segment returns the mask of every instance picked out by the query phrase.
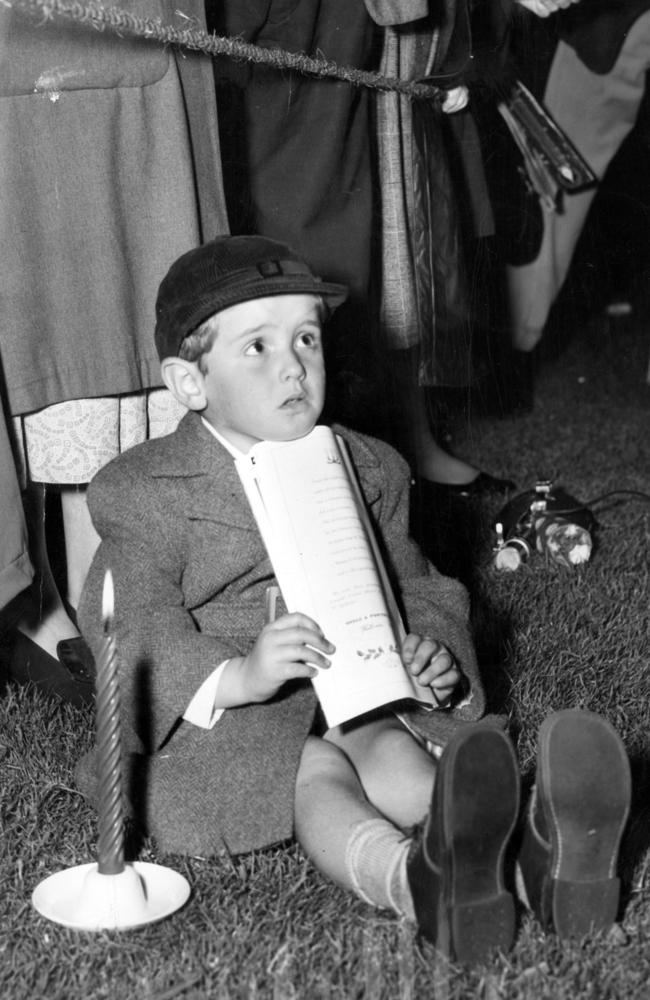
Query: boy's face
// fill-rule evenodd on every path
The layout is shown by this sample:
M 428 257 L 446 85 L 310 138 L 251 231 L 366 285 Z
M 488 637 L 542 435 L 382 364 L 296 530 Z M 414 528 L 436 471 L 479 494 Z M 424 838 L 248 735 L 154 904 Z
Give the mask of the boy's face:
M 214 428 L 239 449 L 246 451 L 259 440 L 287 441 L 302 437 L 313 429 L 322 411 L 325 391 L 325 373 L 321 339 L 321 305 L 315 295 L 289 294 L 250 300 L 224 310 L 218 314 L 218 330 L 212 348 L 204 357 L 203 387 L 208 401 L 204 415 Z

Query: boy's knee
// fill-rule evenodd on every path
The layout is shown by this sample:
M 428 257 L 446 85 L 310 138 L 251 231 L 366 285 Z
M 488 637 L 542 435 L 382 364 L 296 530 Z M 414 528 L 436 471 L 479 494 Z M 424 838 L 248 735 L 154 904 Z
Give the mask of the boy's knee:
M 316 737 L 309 737 L 304 747 L 296 778 L 296 794 L 298 799 L 310 798 L 316 789 L 319 796 L 338 795 L 342 793 L 351 794 L 356 798 L 360 796 L 365 798 L 355 764 L 345 750 L 327 740 Z
M 384 725 L 378 727 L 373 738 L 373 744 L 378 754 L 387 754 L 391 757 L 403 748 L 411 752 L 416 742 L 412 734 L 396 719 L 385 720 Z
M 297 786 L 317 779 L 331 778 L 342 773 L 349 765 L 344 753 L 335 745 L 318 737 L 309 736 L 303 749 L 297 776 Z
M 370 760 L 394 759 L 395 755 L 400 755 L 403 748 L 412 751 L 415 741 L 411 733 L 393 716 L 385 716 L 345 730 L 330 730 L 327 741 L 333 743 L 347 755 L 357 767 L 361 767 Z

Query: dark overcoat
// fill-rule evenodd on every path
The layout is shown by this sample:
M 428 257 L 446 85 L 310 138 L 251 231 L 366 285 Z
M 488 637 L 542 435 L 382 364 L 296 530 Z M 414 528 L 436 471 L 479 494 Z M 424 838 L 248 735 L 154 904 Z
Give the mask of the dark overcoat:
M 3 273 L 0 291 L 0 352 L 5 406 L 11 415 L 28 413 L 65 400 L 122 394 L 161 385 L 159 366 L 151 335 L 157 286 L 171 263 L 182 253 L 228 229 L 221 177 L 221 164 L 211 60 L 206 56 L 68 21 L 27 18 L 24 12 L 0 5 L 0 233 Z M 136 17 L 159 19 L 177 27 L 188 23 L 172 0 L 135 0 L 127 6 Z M 192 15 L 199 28 L 203 20 L 199 3 Z

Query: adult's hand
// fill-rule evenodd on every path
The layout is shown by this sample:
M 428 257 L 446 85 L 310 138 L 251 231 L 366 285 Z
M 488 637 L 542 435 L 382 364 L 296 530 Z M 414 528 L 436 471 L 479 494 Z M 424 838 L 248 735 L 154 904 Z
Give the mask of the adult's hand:
M 516 0 L 519 4 L 541 17 L 547 17 L 561 9 L 565 9 L 576 3 L 580 2 L 580 0 Z
M 461 85 L 446 92 L 442 105 L 442 111 L 447 114 L 452 114 L 464 109 L 468 103 L 469 95 L 468 88 Z

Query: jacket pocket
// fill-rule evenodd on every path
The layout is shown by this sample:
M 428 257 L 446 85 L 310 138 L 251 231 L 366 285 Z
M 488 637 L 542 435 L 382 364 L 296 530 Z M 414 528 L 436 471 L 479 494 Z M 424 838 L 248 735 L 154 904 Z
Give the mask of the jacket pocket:
M 167 50 L 154 42 L 117 35 L 109 31 L 98 31 L 92 25 L 54 21 L 38 24 L 13 10 L 0 8 L 0 97 L 23 96 L 38 93 L 51 96 L 68 91 L 140 87 L 157 82 L 165 75 L 170 60 Z M 149 18 L 162 16 L 161 0 L 142 0 L 136 6 L 136 14 Z

